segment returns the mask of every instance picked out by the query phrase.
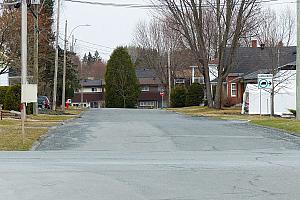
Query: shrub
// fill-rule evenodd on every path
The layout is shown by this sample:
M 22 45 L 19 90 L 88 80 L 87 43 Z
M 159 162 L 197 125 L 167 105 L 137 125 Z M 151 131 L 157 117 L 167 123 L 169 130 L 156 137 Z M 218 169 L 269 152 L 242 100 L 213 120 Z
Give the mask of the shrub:
M 295 116 L 296 116 L 296 110 L 292 109 L 289 109 L 290 112 Z
M 19 107 L 21 102 L 21 89 L 20 85 L 16 85 L 8 87 L 5 97 L 4 102 L 4 109 L 7 110 L 12 110 L 19 111 Z
M 5 99 L 6 93 L 9 87 L 7 86 L 1 86 L 0 89 L 0 104 L 3 105 L 5 101 Z
M 186 96 L 186 106 L 198 106 L 202 103 L 203 103 L 204 94 L 204 90 L 203 86 L 198 83 L 194 83 L 188 88 Z
M 174 107 L 183 107 L 185 106 L 186 96 L 186 89 L 182 86 L 177 86 L 172 90 L 171 95 L 171 106 Z

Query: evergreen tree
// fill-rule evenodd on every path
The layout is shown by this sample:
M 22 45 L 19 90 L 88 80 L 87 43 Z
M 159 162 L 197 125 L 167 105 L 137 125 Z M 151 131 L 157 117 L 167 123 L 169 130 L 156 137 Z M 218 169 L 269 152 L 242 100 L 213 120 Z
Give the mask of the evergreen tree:
M 183 107 L 185 106 L 186 96 L 186 90 L 184 86 L 177 86 L 172 90 L 171 95 L 171 106 L 176 108 L 177 107 Z
M 112 107 L 119 108 L 132 108 L 137 105 L 138 99 L 140 92 L 138 81 L 135 70 L 132 63 L 131 58 L 128 53 L 127 49 L 123 47 L 118 47 L 120 48 L 115 49 L 111 56 L 110 60 L 108 61 L 106 75 L 105 74 L 106 88 L 106 106 L 110 108 Z
M 186 97 L 186 106 L 198 106 L 203 102 L 204 94 L 204 87 L 198 83 L 193 83 L 188 89 Z
M 101 58 L 99 52 L 96 50 L 94 54 L 94 60 L 95 62 L 100 61 L 101 61 Z
M 93 64 L 94 60 L 94 59 L 91 53 L 89 51 L 87 58 L 87 65 L 89 65 Z

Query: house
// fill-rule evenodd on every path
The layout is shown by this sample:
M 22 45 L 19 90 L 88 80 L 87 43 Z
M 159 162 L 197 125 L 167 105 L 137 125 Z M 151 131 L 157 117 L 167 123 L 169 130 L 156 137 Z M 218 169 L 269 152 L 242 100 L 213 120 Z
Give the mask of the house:
M 5 74 L 0 74 L 0 86 L 9 86 L 9 80 L 8 73 L 3 73 Z
M 105 90 L 104 86 L 105 84 L 103 80 L 82 80 L 80 84 L 81 84 L 81 89 L 76 90 L 72 99 L 72 106 L 77 106 L 75 107 L 81 106 L 91 108 L 99 108 L 104 107 L 105 103 L 104 94 Z
M 163 97 L 159 94 L 164 91 L 166 91 L 166 85 L 162 84 L 158 77 L 156 75 L 154 70 L 146 68 L 138 68 L 137 70 L 136 68 L 136 73 L 140 86 L 141 92 L 138 101 L 138 108 L 158 108 L 165 107 L 169 104 L 167 104 L 168 100 L 168 95 L 164 92 L 164 97 Z
M 202 74 L 197 66 L 192 66 L 178 70 L 173 73 L 174 79 L 174 86 L 179 85 L 183 85 L 188 86 L 194 83 L 204 84 L 204 78 Z
M 272 73 L 273 70 L 278 68 L 278 66 L 283 66 L 296 60 L 296 46 L 282 47 L 258 47 L 254 41 L 252 47 L 241 47 L 237 49 L 236 56 L 233 69 L 231 70 L 224 83 L 223 95 L 224 97 L 224 103 L 229 106 L 234 105 L 241 104 L 243 101 L 243 95 L 245 91 L 246 87 L 249 83 L 253 84 L 257 83 L 257 75 L 259 74 Z M 216 81 L 212 81 L 212 85 L 216 83 Z

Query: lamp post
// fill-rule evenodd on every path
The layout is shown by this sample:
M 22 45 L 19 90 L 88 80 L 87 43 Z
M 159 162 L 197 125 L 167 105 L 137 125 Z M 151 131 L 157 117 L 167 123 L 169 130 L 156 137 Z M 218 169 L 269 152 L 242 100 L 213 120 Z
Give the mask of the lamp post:
M 63 80 L 62 97 L 62 110 L 64 113 L 65 109 L 65 93 L 66 77 L 66 65 L 67 59 L 66 55 L 67 51 L 67 43 L 70 38 L 72 34 L 77 28 L 85 26 L 92 26 L 88 24 L 83 25 L 79 25 L 72 29 L 71 33 L 70 34 L 68 38 L 67 35 L 67 21 L 66 19 L 65 26 L 65 32 L 64 49 L 64 57 L 63 74 Z

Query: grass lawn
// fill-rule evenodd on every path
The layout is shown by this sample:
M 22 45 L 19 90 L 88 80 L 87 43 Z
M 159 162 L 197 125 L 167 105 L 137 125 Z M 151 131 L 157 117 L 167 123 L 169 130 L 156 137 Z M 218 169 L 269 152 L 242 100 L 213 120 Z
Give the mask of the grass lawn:
M 297 133 L 300 137 L 300 122 L 294 119 L 276 118 L 267 116 L 251 115 L 242 115 L 240 114 L 241 110 L 240 108 L 225 108 L 221 110 L 213 109 L 205 107 L 201 107 L 197 106 L 195 107 L 175 108 L 171 108 L 167 109 L 167 110 L 184 114 L 192 116 L 197 116 L 212 117 L 220 119 L 229 120 L 243 120 L 250 121 L 250 123 L 263 126 L 275 128 L 290 132 Z
M 68 115 L 45 115 L 45 114 L 34 116 L 30 115 L 25 123 L 25 136 L 24 145 L 23 142 L 21 130 L 21 120 L 7 119 L 3 119 L 0 123 L 0 151 L 26 151 L 31 149 L 32 145 L 44 135 L 47 133 L 49 128 L 55 126 L 60 125 L 63 121 L 75 118 L 81 113 L 81 110 L 72 111 L 70 109 Z

